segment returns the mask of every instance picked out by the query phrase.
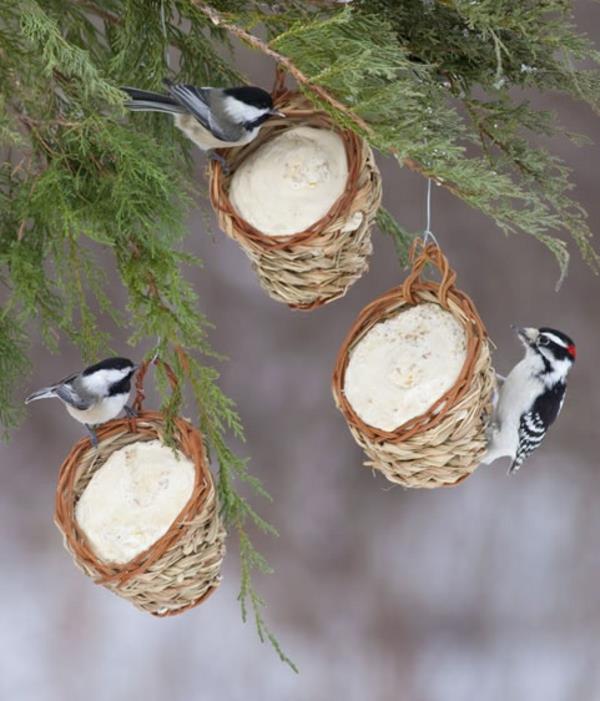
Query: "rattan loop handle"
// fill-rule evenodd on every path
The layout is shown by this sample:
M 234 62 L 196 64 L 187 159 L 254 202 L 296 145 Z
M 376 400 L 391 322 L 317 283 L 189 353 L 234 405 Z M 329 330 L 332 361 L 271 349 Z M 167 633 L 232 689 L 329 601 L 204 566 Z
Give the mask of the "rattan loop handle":
M 134 410 L 139 414 L 142 410 L 143 402 L 145 398 L 144 385 L 144 380 L 150 364 L 158 365 L 162 365 L 166 373 L 168 379 L 173 391 L 177 391 L 179 387 L 179 383 L 176 375 L 170 365 L 157 357 L 152 360 L 146 360 L 142 362 L 137 372 L 135 383 L 136 396 L 133 405 Z
M 441 305 L 446 308 L 448 307 L 448 294 L 455 286 L 457 276 L 455 271 L 450 266 L 447 259 L 435 243 L 426 244 L 420 239 L 416 239 L 411 247 L 410 256 L 412 263 L 412 269 L 402 286 L 402 295 L 411 304 L 417 303 L 415 287 L 422 282 L 422 274 L 427 264 L 431 262 L 439 271 L 442 277 L 437 290 L 437 296 Z M 423 249 L 417 257 L 417 251 L 419 247 Z
M 272 91 L 272 97 L 274 101 L 281 95 L 286 92 L 285 82 L 286 80 L 286 71 L 281 65 L 277 65 L 276 70 L 275 79 Z

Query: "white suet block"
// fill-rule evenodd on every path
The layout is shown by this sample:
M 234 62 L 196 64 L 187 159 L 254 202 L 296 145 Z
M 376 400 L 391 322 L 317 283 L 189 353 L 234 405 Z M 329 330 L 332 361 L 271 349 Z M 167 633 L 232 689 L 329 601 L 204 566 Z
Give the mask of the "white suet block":
M 290 129 L 263 144 L 241 164 L 232 177 L 230 192 L 231 203 L 241 217 L 265 235 L 290 235 L 304 231 L 324 216 L 344 191 L 348 176 L 348 165 L 344 142 L 337 132 L 302 126 Z M 360 225 L 361 218 L 354 228 Z
M 195 465 L 179 451 L 175 452 L 157 440 L 147 442 L 137 442 L 115 451 L 94 475 L 82 494 L 76 506 L 76 520 L 99 558 L 105 562 L 126 563 L 149 547 L 165 534 L 192 494 L 195 480 Z
M 377 324 L 367 332 L 351 351 L 345 375 L 344 390 L 349 403 L 360 418 L 369 425 L 387 431 L 392 431 L 411 419 L 424 413 L 456 382 L 466 358 L 466 335 L 464 329 L 452 314 L 433 303 L 423 303 L 400 312 L 395 316 Z

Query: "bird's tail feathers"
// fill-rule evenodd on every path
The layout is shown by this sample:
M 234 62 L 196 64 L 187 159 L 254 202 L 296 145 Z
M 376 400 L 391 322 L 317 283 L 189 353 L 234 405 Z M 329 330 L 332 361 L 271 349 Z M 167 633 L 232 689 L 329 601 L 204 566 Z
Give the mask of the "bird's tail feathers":
M 518 458 L 516 458 L 511 464 L 509 468 L 508 467 L 507 475 L 511 475 L 515 474 L 520 468 L 523 461 Z
M 121 87 L 121 89 L 129 95 L 131 99 L 125 103 L 126 107 L 134 111 L 155 111 L 173 114 L 178 114 L 185 113 L 185 109 L 169 96 L 161 94 L 130 87 Z
M 56 394 L 55 387 L 46 387 L 35 392 L 29 395 L 25 400 L 25 404 L 28 404 L 34 401 L 41 399 L 49 398 L 53 398 L 57 396 Z

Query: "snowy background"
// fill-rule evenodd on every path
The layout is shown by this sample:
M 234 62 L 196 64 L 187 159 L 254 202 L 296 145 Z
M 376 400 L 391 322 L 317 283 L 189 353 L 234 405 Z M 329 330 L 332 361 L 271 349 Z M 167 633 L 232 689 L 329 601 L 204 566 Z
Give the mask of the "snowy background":
M 302 672 L 297 677 L 256 639 L 252 624 L 241 625 L 237 600 L 238 576 L 235 540 L 231 539 L 222 588 L 204 605 L 178 618 L 157 621 L 92 583 L 74 568 L 51 521 L 57 468 L 81 430 L 56 403 L 32 404 L 26 421 L 8 445 L 1 445 L 0 536 L 0 699 L 18 701 L 200 701 L 219 698 L 229 701 L 365 701 L 589 701 L 600 698 L 600 475 L 598 460 L 600 377 L 598 367 L 600 282 L 575 258 L 561 293 L 553 292 L 558 272 L 551 255 L 535 241 L 519 237 L 504 239 L 491 222 L 439 188 L 433 188 L 433 228 L 459 275 L 460 285 L 473 296 L 498 348 L 494 361 L 499 372 L 507 372 L 521 354 L 509 324 L 552 325 L 572 335 L 579 347 L 564 412 L 543 446 L 516 477 L 507 479 L 504 463 L 482 468 L 456 489 L 422 492 L 397 489 L 361 466 L 361 456 L 330 396 L 330 373 L 339 344 L 362 305 L 401 280 L 390 241 L 376 233 L 371 270 L 342 300 L 310 314 L 293 312 L 264 296 L 241 249 L 198 215 L 190 220 L 189 246 L 205 260 L 206 270 L 194 274 L 204 312 L 217 326 L 211 341 L 231 359 L 221 367 L 223 389 L 236 400 L 246 426 L 251 467 L 273 493 L 274 503 L 254 503 L 280 531 L 279 539 L 257 538 L 277 573 L 257 582 L 268 603 L 267 619 Z M 425 181 L 381 159 L 386 204 L 409 229 L 424 227 Z M 597 145 L 578 149 L 557 139 L 552 145 L 576 169 L 576 195 L 588 209 L 593 227 L 600 217 Z M 23 394 L 80 367 L 80 357 L 70 349 L 50 358 L 35 338 L 35 372 Z M 568 100 L 548 99 L 542 104 L 558 110 L 569 128 L 600 139 L 598 121 L 591 111 Z M 600 5 L 580 2 L 577 21 L 593 35 L 600 27 Z M 254 56 L 254 79 L 268 86 L 272 76 Z M 132 354 L 122 334 L 114 343 L 123 354 Z

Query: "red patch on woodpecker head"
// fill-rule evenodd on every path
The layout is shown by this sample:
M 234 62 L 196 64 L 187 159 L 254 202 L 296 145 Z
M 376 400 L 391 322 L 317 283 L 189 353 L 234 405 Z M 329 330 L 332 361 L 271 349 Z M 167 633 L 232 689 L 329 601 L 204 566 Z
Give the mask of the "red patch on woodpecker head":
M 567 351 L 568 355 L 574 359 L 576 358 L 576 346 L 573 344 L 569 344 L 567 347 Z

